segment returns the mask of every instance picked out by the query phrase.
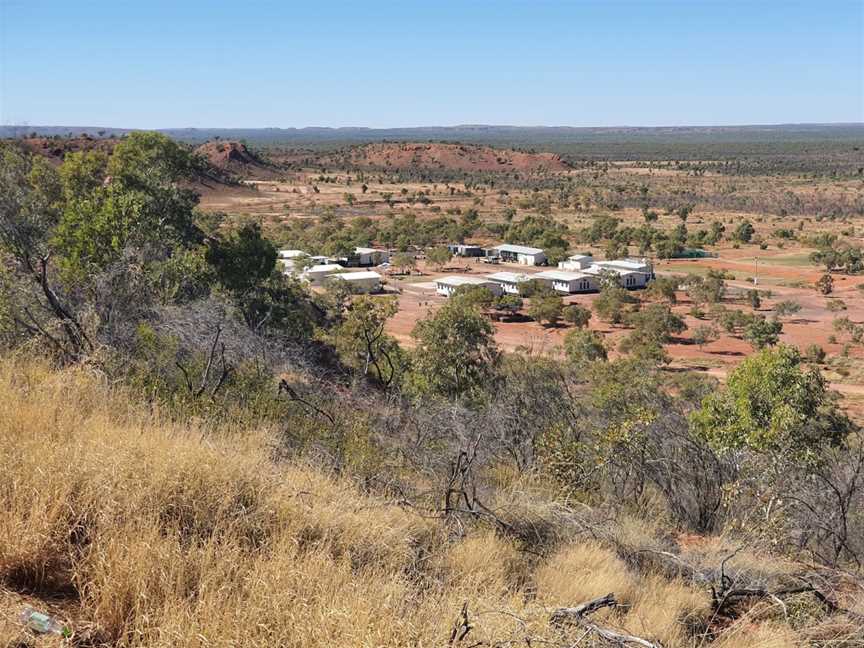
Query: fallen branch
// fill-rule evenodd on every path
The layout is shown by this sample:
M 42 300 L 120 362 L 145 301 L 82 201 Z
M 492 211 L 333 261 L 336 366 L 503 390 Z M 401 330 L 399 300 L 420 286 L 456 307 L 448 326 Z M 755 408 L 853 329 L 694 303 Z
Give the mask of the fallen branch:
M 608 607 L 614 607 L 618 605 L 613 592 L 605 596 L 586 602 L 574 607 L 556 609 L 550 617 L 550 625 L 561 626 L 567 623 L 573 623 L 609 641 L 624 645 L 630 644 L 640 646 L 644 648 L 663 648 L 661 644 L 652 642 L 637 636 L 630 635 L 609 629 L 590 622 L 586 619 L 588 615 L 598 610 Z

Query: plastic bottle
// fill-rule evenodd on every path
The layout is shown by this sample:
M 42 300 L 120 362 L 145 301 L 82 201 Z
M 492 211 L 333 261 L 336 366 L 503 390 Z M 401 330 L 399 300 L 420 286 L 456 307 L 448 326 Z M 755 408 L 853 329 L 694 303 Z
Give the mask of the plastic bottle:
M 39 612 L 31 607 L 26 606 L 19 617 L 21 623 L 28 628 L 38 633 L 45 634 L 55 634 L 60 636 L 67 637 L 71 635 L 70 631 L 59 621 L 55 618 L 46 614 Z

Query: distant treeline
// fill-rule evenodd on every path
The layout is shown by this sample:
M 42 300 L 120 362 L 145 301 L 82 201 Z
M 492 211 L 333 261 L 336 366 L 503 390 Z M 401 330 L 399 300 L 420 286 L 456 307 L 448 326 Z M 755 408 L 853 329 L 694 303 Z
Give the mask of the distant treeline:
M 850 148 L 864 144 L 864 123 L 821 124 L 703 127 L 625 127 L 603 128 L 482 126 L 425 127 L 376 129 L 362 128 L 192 128 L 162 129 L 163 133 L 181 141 L 200 142 L 217 138 L 247 141 L 261 145 L 265 144 L 336 148 L 346 145 L 378 141 L 455 141 L 503 147 L 544 150 L 576 155 L 620 158 L 629 156 L 692 159 L 713 151 L 714 156 L 792 151 L 806 149 L 811 145 L 821 147 L 845 144 Z M 0 126 L 0 137 L 22 137 L 32 133 L 42 136 L 65 136 L 86 133 L 92 136 L 122 135 L 133 130 L 101 127 L 53 126 Z

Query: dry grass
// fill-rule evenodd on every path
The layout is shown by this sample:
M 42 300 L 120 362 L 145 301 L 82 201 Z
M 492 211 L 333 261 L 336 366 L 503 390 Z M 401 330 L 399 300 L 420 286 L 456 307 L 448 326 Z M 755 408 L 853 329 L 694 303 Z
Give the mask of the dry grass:
M 607 549 L 590 541 L 568 542 L 546 559 L 520 550 L 517 544 L 481 527 L 455 539 L 440 522 L 359 492 L 352 483 L 301 464 L 274 464 L 267 430 L 223 440 L 217 431 L 167 425 L 81 369 L 56 372 L 38 363 L 0 361 L 0 635 L 0 645 L 18 645 L 26 635 L 13 621 L 25 600 L 63 616 L 89 645 L 148 646 L 322 646 L 443 646 L 463 602 L 468 602 L 473 624 L 472 641 L 524 640 L 526 635 L 558 641 L 546 622 L 553 607 L 578 603 L 613 590 L 628 607 L 599 614 L 598 620 L 662 641 L 666 647 L 702 645 L 687 628 L 706 615 L 707 595 L 682 583 L 633 573 Z M 791 630 L 762 623 L 731 635 L 720 646 L 795 646 Z

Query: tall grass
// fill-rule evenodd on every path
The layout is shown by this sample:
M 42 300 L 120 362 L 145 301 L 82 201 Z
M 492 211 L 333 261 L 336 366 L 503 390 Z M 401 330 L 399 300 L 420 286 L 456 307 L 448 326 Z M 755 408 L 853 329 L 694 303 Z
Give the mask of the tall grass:
M 707 594 L 678 582 L 634 574 L 605 547 L 590 542 L 568 543 L 545 558 L 521 550 L 517 543 L 479 526 L 464 536 L 451 533 L 440 521 L 359 492 L 352 483 L 301 463 L 275 463 L 271 436 L 266 429 L 224 439 L 218 430 L 164 423 L 157 414 L 130 403 L 123 392 L 109 387 L 83 368 L 55 371 L 35 362 L 0 360 L 0 625 L 0 645 L 16 645 L 24 632 L 10 621 L 26 599 L 60 611 L 91 645 L 146 646 L 292 646 L 305 647 L 444 646 L 460 609 L 467 601 L 472 624 L 471 642 L 560 638 L 548 626 L 549 611 L 613 591 L 629 608 L 602 613 L 597 619 L 673 646 L 702 645 L 689 629 L 706 612 Z M 760 625 L 758 640 L 752 634 L 738 644 L 731 636 L 723 646 L 790 646 L 790 630 Z

